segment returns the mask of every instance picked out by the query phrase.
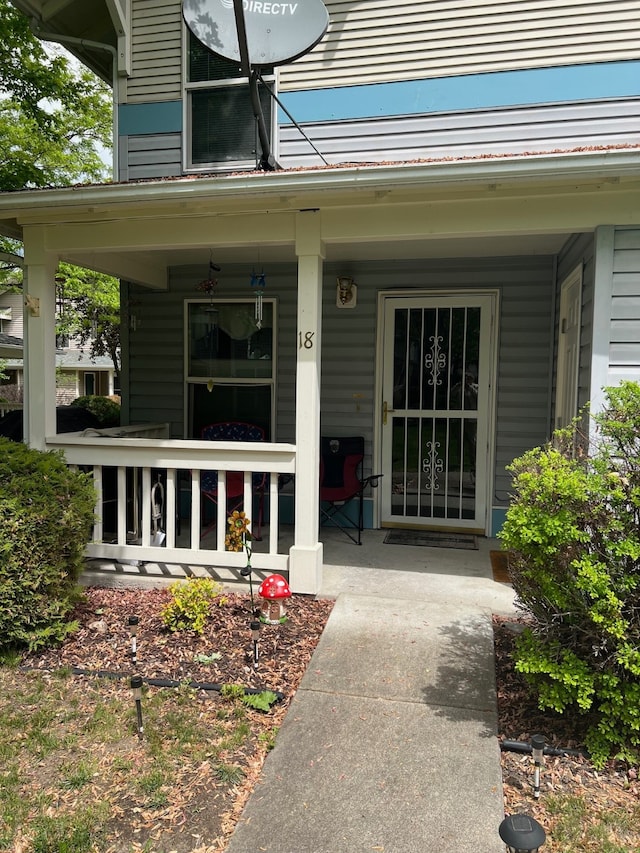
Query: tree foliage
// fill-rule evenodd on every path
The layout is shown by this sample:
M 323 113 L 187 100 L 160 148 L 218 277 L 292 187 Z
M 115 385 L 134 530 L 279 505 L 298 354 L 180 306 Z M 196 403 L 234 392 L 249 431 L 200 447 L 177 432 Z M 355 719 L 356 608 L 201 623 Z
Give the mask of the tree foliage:
M 61 307 L 57 322 L 57 333 L 76 338 L 81 346 L 89 345 L 91 357 L 109 357 L 113 362 L 116 375 L 116 384 L 119 385 L 121 364 L 120 341 L 120 305 L 119 282 L 112 277 L 61 262 L 58 269 L 59 299 Z
M 510 572 L 519 605 L 532 617 L 531 627 L 525 631 L 517 646 L 516 666 L 536 689 L 540 707 L 586 715 L 588 722 L 587 746 L 597 767 L 614 755 L 636 761 L 640 755 L 640 385 L 629 382 L 606 390 L 605 410 L 592 416 L 597 431 L 590 437 L 578 435 L 578 420 L 572 429 L 557 432 L 549 445 L 528 452 L 513 462 L 514 494 L 500 538 L 510 552 Z
M 31 32 L 27 18 L 6 0 L 0 0 L 0 149 L 4 153 L 0 163 L 0 192 L 30 187 L 63 186 L 83 181 L 104 180 L 107 172 L 99 150 L 111 147 L 111 100 L 109 88 L 86 68 L 75 67 L 57 46 L 44 46 Z

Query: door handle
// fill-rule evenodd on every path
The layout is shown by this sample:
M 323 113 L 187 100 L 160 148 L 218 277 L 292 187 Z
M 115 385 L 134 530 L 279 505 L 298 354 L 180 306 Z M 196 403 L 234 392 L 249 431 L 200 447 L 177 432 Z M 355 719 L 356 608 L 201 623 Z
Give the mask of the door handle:
M 383 425 L 387 425 L 387 418 L 388 414 L 394 412 L 395 410 L 391 408 L 388 407 L 388 404 L 386 400 L 383 403 Z

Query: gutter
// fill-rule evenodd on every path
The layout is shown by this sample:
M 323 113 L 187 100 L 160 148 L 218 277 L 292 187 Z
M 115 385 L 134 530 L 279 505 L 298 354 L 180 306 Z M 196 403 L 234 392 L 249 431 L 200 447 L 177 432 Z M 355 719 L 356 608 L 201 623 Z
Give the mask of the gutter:
M 0 211 L 12 212 L 83 205 L 142 203 L 199 199 L 208 196 L 213 200 L 242 196 L 288 195 L 295 196 L 312 192 L 334 192 L 360 190 L 382 190 L 453 185 L 468 186 L 510 182 L 539 181 L 572 182 L 579 179 L 617 181 L 623 177 L 640 178 L 640 150 L 544 154 L 522 157 L 366 166 L 322 168 L 312 171 L 255 172 L 212 177 L 185 177 L 137 183 L 107 184 L 50 189 L 26 190 L 0 194 Z

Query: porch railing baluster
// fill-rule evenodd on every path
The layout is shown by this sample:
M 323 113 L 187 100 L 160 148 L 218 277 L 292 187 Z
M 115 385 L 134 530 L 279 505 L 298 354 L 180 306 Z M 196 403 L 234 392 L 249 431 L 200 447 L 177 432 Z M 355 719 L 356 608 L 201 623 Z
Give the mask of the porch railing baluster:
M 119 561 L 135 566 L 139 563 L 157 563 L 212 566 L 236 572 L 246 564 L 246 554 L 225 551 L 224 541 L 227 528 L 228 494 L 227 483 L 229 472 L 243 472 L 243 505 L 257 534 L 261 501 L 265 498 L 262 537 L 269 536 L 269 543 L 254 542 L 252 564 L 257 570 L 286 571 L 288 567 L 288 548 L 279 553 L 280 516 L 278 483 L 280 475 L 295 475 L 296 446 L 288 444 L 241 442 L 210 442 L 195 440 L 171 440 L 161 436 L 169 434 L 157 425 L 147 427 L 125 427 L 122 436 L 113 430 L 95 434 L 60 434 L 48 443 L 48 449 L 63 450 L 69 465 L 92 470 L 97 494 L 97 514 L 92 540 L 87 547 L 88 557 Z M 218 478 L 217 504 L 215 509 L 216 533 L 201 540 L 204 508 L 201 492 L 201 470 L 215 470 Z M 265 496 L 258 496 L 253 484 L 261 472 L 267 472 L 268 489 Z M 153 494 L 164 501 L 158 519 L 158 508 L 151 505 Z M 180 492 L 185 480 L 184 472 L 189 472 L 190 483 L 186 492 Z M 162 526 L 164 537 L 152 536 Z M 164 489 L 154 491 L 157 481 Z

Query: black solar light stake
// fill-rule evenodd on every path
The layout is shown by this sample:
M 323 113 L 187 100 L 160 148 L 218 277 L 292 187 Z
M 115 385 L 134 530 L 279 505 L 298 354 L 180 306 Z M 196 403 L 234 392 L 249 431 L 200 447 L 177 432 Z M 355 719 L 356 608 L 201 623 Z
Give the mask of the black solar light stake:
M 504 819 L 500 825 L 499 830 L 500 837 L 507 847 L 508 853 L 537 853 L 547 839 L 543 828 L 534 818 L 524 814 L 515 814 Z
M 250 623 L 250 627 L 253 643 L 253 665 L 257 670 L 259 658 L 259 647 L 258 647 L 261 625 L 260 621 L 255 620 Z
M 137 733 L 139 738 L 143 738 L 143 726 L 141 702 L 142 696 L 142 676 L 136 675 L 130 679 L 130 685 L 133 693 L 133 697 L 135 701 L 137 718 Z
M 128 617 L 128 623 L 131 642 L 131 654 L 132 662 L 135 666 L 137 663 L 137 630 L 139 622 L 139 618 L 134 615 Z
M 534 763 L 534 799 L 540 799 L 540 778 L 541 768 L 544 762 L 544 754 L 545 740 L 544 736 L 540 734 L 532 735 L 531 743 L 532 751 L 532 756 Z

